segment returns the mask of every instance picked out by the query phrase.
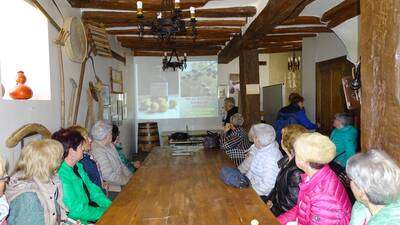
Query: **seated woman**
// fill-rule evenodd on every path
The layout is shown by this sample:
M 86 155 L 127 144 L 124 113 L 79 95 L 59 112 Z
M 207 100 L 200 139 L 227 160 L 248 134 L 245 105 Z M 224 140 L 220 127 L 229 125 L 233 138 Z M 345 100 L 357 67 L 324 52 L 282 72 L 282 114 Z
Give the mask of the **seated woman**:
M 114 186 L 121 188 L 121 186 L 126 185 L 132 176 L 132 172 L 124 165 L 120 159 L 117 151 L 114 146 L 112 142 L 112 126 L 108 124 L 103 121 L 98 121 L 92 128 L 91 133 L 94 140 L 92 144 L 92 154 L 94 158 L 98 163 L 104 180 Z
M 353 120 L 349 114 L 345 113 L 340 113 L 335 115 L 335 119 L 332 125 L 336 128 L 332 132 L 330 137 L 332 141 L 336 146 L 336 151 L 337 155 L 335 161 L 336 162 L 343 167 L 346 167 L 347 160 L 356 153 L 357 147 L 357 142 L 358 132 L 356 128 L 352 126 Z
M 63 147 L 58 141 L 46 139 L 32 142 L 27 145 L 22 149 L 20 157 L 16 165 L 15 173 L 11 177 L 5 193 L 7 198 L 10 203 L 10 210 L 8 220 L 8 225 L 58 225 L 66 219 L 66 213 L 63 201 L 63 188 L 56 172 L 62 161 L 63 152 Z
M 112 128 L 112 141 L 114 145 L 123 164 L 133 173 L 141 166 L 140 161 L 136 161 L 132 163 L 132 162 L 127 159 L 123 151 L 122 145 L 119 140 L 119 133 L 120 135 L 119 129 L 117 125 L 113 125 Z
M 106 183 L 103 183 L 100 172 L 99 171 L 97 163 L 89 153 L 90 150 L 91 152 L 91 143 L 92 141 L 86 129 L 80 126 L 76 126 L 69 127 L 71 128 L 69 129 L 79 132 L 84 139 L 83 148 L 84 150 L 83 157 L 80 161 L 85 171 L 89 177 L 92 182 L 101 188 L 105 193 L 105 189 Z
M 275 216 L 278 216 L 293 208 L 296 204 L 298 196 L 299 184 L 301 180 L 300 176 L 303 172 L 297 167 L 295 162 L 293 145 L 296 139 L 302 134 L 307 132 L 307 129 L 300 125 L 294 124 L 286 127 L 282 129 L 282 137 L 281 144 L 282 148 L 287 155 L 282 158 L 278 163 L 280 170 L 278 175 L 276 181 L 275 185 L 268 197 L 268 205 Z
M 83 158 L 83 153 L 85 141 L 79 132 L 69 129 L 62 129 L 53 134 L 52 138 L 61 142 L 64 148 L 63 161 L 58 171 L 62 183 L 63 191 L 63 202 L 68 209 L 68 217 L 79 221 L 83 224 L 94 223 L 99 219 L 111 204 L 111 202 L 103 192 L 101 188 L 92 182 L 85 171 L 82 165 L 79 161 Z
M 220 143 L 221 143 L 221 147 L 232 161 L 234 162 L 236 166 L 240 165 L 244 161 L 247 151 L 251 145 L 246 132 L 242 126 L 244 122 L 242 115 L 237 113 L 230 117 L 230 123 L 225 124 L 224 132 L 221 136 Z
M 301 225 L 315 224 L 332 225 L 346 225 L 350 222 L 351 204 L 346 191 L 334 171 L 331 170 L 328 164 L 332 161 L 336 154 L 335 146 L 328 137 L 315 132 L 316 133 L 306 133 L 299 136 L 294 144 L 296 165 L 305 172 L 301 176 L 300 188 L 296 205 L 290 210 L 278 217 L 279 222 L 284 225 L 294 223 Z
M 351 180 L 351 188 L 357 200 L 353 207 L 350 224 L 353 225 L 379 225 L 400 224 L 400 168 L 390 156 L 384 152 L 379 150 L 370 150 L 365 153 L 360 153 L 350 158 L 348 161 L 346 169 L 348 175 Z
M 276 131 L 278 144 L 281 140 L 281 130 L 288 125 L 293 124 L 298 124 L 310 130 L 314 130 L 318 128 L 319 125 L 312 123 L 308 118 L 305 111 L 304 106 L 304 98 L 297 93 L 290 93 L 289 99 L 290 105 L 286 106 L 279 110 L 277 118 L 273 125 Z
M 275 132 L 273 127 L 269 125 L 265 124 L 257 124 L 252 126 L 250 132 L 252 136 L 254 143 L 255 150 L 253 150 L 253 154 L 248 171 L 245 174 L 250 181 L 252 187 L 261 198 L 265 201 L 270 192 L 274 186 L 279 169 L 277 163 L 282 157 L 278 144 L 275 140 Z

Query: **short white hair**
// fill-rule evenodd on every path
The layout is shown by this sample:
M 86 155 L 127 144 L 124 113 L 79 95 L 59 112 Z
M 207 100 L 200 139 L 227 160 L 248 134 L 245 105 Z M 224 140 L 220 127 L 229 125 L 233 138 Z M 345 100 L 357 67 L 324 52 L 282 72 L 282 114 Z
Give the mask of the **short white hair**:
M 256 137 L 259 141 L 262 146 L 266 146 L 274 142 L 276 137 L 276 134 L 274 129 L 271 125 L 260 123 L 259 124 L 253 125 L 251 128 L 249 133 L 250 133 L 253 138 Z
M 381 150 L 376 150 L 372 149 L 365 153 L 360 153 L 350 158 L 347 163 L 346 170 L 348 175 L 367 196 L 370 202 L 376 205 L 386 205 L 392 203 L 398 199 L 400 192 L 400 168 L 392 158 L 385 152 Z
M 104 140 L 107 136 L 109 134 L 112 132 L 112 125 L 109 124 L 104 121 L 100 120 L 95 123 L 91 130 L 91 134 L 94 140 L 100 141 Z
M 240 113 L 237 113 L 233 115 L 230 118 L 230 123 L 235 126 L 242 126 L 244 122 L 244 118 L 243 117 Z

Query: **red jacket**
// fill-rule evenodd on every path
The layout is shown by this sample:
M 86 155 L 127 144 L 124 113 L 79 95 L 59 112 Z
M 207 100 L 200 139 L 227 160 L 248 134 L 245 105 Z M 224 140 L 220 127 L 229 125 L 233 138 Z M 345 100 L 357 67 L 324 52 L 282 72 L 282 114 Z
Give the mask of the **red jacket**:
M 307 181 L 307 176 L 304 174 L 301 175 L 301 180 L 297 203 L 295 207 L 278 217 L 279 222 L 284 225 L 288 222 L 298 220 L 298 225 L 348 225 L 350 220 L 351 212 L 351 204 L 345 189 L 334 172 L 333 172 L 327 164 L 309 180 Z

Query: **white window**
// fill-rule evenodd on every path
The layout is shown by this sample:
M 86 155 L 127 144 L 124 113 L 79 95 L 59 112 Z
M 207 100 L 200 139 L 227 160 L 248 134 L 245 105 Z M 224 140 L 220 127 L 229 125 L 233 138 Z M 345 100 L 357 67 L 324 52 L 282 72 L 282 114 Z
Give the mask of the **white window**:
M 16 77 L 18 71 L 24 71 L 27 78 L 26 84 L 33 90 L 33 95 L 32 100 L 51 100 L 50 77 L 49 52 L 48 21 L 45 16 L 37 9 L 24 0 L 0 0 L 0 74 L 1 82 L 5 89 L 4 99 L 10 99 L 9 94 L 16 85 Z

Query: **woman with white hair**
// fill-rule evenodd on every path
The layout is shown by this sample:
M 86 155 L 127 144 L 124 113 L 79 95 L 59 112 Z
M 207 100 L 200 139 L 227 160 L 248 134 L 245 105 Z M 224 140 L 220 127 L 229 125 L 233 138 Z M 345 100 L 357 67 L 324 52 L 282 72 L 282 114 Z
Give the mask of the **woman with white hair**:
M 357 200 L 353 207 L 350 224 L 353 225 L 362 225 L 366 224 L 371 225 L 379 225 L 400 224 L 400 168 L 384 151 L 378 150 L 371 150 L 365 153 L 360 153 L 350 158 L 347 164 L 346 171 L 351 181 L 351 188 Z
M 242 115 L 237 113 L 230 117 L 230 123 L 225 124 L 224 132 L 221 136 L 220 143 L 221 143 L 221 147 L 232 161 L 234 162 L 236 166 L 239 166 L 245 159 L 246 154 L 251 145 L 246 132 L 242 126 L 244 122 Z
M 267 197 L 274 186 L 277 176 L 279 172 L 279 168 L 277 163 L 282 157 L 278 144 L 275 140 L 275 131 L 273 127 L 267 124 L 257 124 L 252 126 L 250 132 L 252 136 L 254 143 L 255 150 L 254 150 L 249 170 L 245 174 L 250 181 L 252 187 L 261 198 L 265 201 L 267 200 Z
M 112 142 L 112 125 L 109 124 L 103 121 L 97 121 L 91 130 L 91 133 L 93 138 L 92 149 L 91 153 L 99 165 L 100 169 L 103 179 L 111 185 L 118 189 L 122 186 L 127 184 L 131 177 L 132 173 L 121 161 L 117 151 L 114 146 Z
M 346 165 L 348 159 L 355 154 L 357 149 L 358 143 L 357 141 L 358 133 L 357 129 L 352 125 L 354 119 L 347 113 L 340 113 L 335 115 L 335 119 L 333 123 L 334 129 L 331 134 L 330 138 L 336 147 L 336 151 L 337 155 L 334 161 L 339 164 L 344 168 Z
M 351 208 L 351 204 L 347 194 L 346 190 L 335 173 L 328 164 L 333 160 L 336 154 L 335 146 L 328 137 L 315 132 L 316 133 L 306 133 L 299 136 L 294 143 L 295 157 L 296 165 L 305 173 L 301 175 L 301 182 L 299 185 L 299 191 L 296 205 L 290 210 L 278 217 L 279 222 L 284 225 L 290 224 L 307 225 L 315 224 L 328 225 L 348 225 L 350 220 Z

